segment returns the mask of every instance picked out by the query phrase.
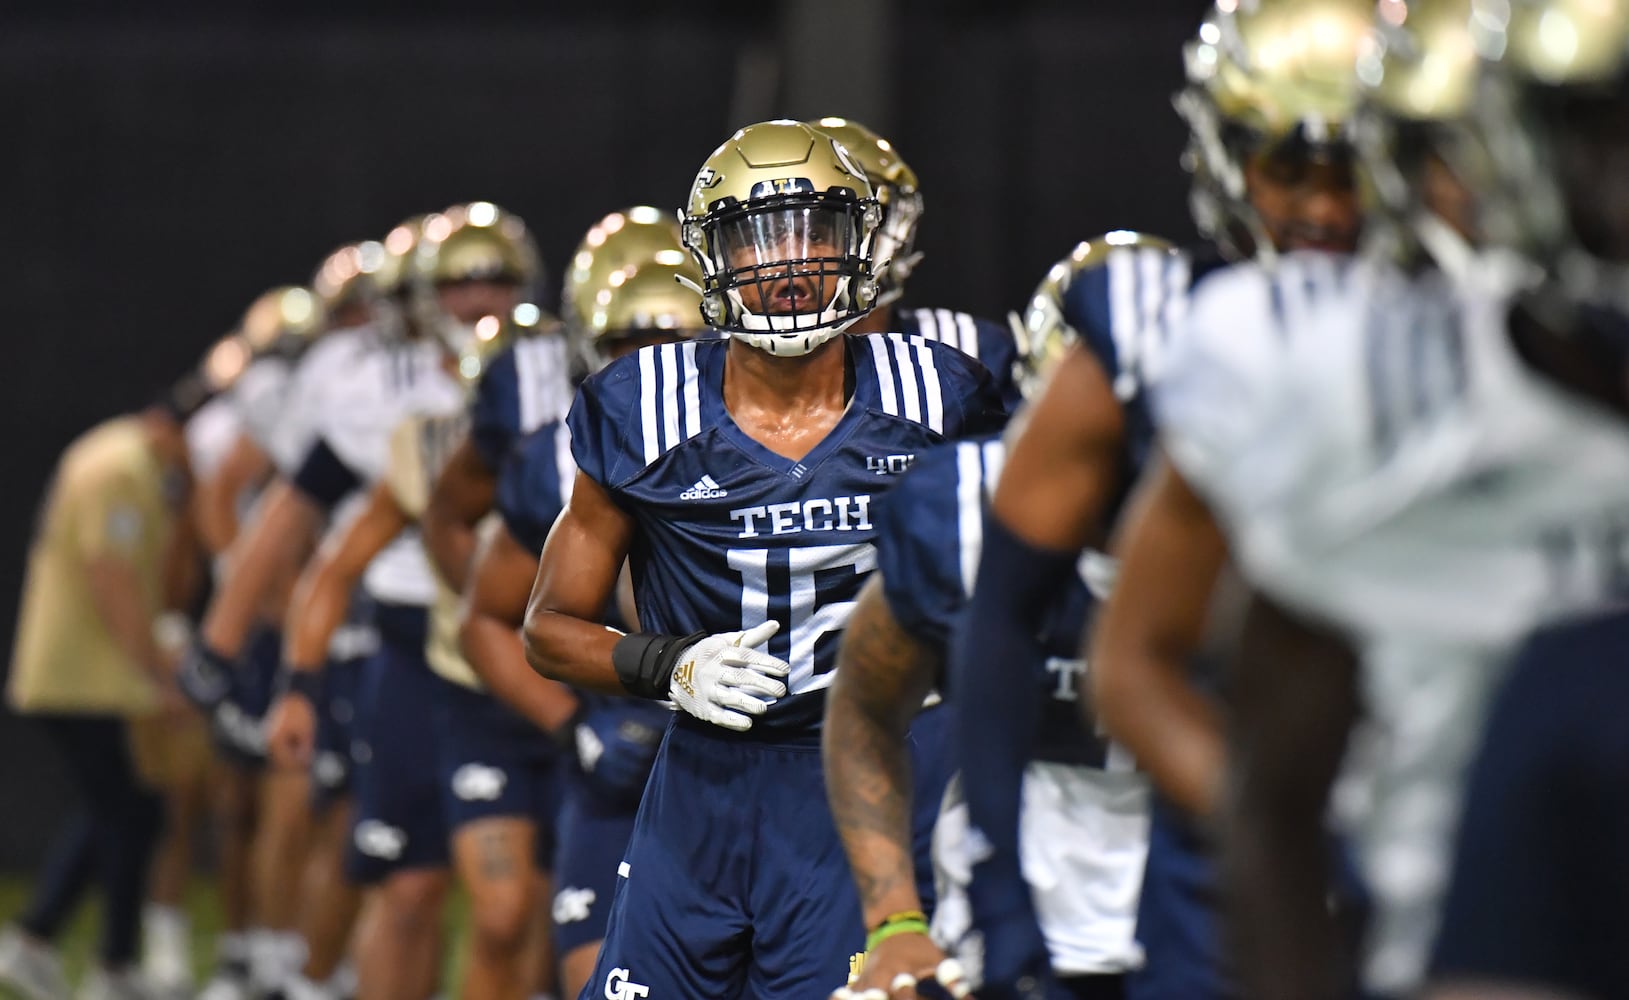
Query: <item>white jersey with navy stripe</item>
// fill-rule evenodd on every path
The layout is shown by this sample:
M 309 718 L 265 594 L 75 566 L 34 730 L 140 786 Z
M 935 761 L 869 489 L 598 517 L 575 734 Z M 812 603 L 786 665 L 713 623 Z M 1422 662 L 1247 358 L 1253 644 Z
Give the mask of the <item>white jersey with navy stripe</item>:
M 1506 326 L 1508 280 L 1478 271 L 1455 285 L 1439 274 L 1411 279 L 1382 264 L 1297 255 L 1283 260 L 1273 274 L 1253 266 L 1229 270 L 1200 285 L 1185 334 L 1163 365 L 1155 396 L 1171 460 L 1215 511 L 1246 577 L 1287 606 L 1341 627 L 1362 645 L 1365 698 L 1376 735 L 1365 763 L 1368 794 L 1348 816 L 1376 905 L 1366 969 L 1368 988 L 1387 995 L 1411 993 L 1420 982 L 1447 873 L 1464 763 L 1477 745 L 1488 693 L 1499 680 L 1510 646 L 1536 625 L 1629 599 L 1629 428 L 1617 417 L 1563 391 L 1528 368 L 1511 347 Z

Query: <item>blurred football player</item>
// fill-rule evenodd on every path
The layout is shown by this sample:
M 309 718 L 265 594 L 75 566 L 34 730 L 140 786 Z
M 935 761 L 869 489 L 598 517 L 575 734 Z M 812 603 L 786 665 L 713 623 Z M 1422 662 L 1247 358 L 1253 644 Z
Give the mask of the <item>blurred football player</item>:
M 839 668 L 828 698 L 824 746 L 827 791 L 857 884 L 870 937 L 863 967 L 849 995 L 879 990 L 894 998 L 916 997 L 914 981 L 941 977 L 941 986 L 980 986 L 976 952 L 966 947 L 968 860 L 965 809 L 948 805 L 934 841 L 948 895 L 931 918 L 912 877 L 913 848 L 905 805 L 912 802 L 916 762 L 907 752 L 916 732 L 906 730 L 927 692 L 943 685 L 946 649 L 966 601 L 979 553 L 983 505 L 999 474 L 1005 452 L 998 436 L 988 436 L 945 445 L 918 457 L 911 470 L 878 505 L 878 569 L 860 594 L 839 654 Z M 1050 611 L 1033 675 L 1048 679 L 1025 780 L 1025 856 L 1048 875 L 1034 886 L 1058 996 L 1119 996 L 1122 974 L 1141 960 L 1132 934 L 1147 842 L 1147 787 L 1128 759 L 1087 728 L 1075 699 L 1078 639 L 1091 597 L 1077 579 Z M 1085 243 L 1048 275 L 1026 314 L 1026 353 L 1012 379 L 1030 393 L 1078 336 L 1062 322 L 1063 297 L 1078 272 L 1098 267 L 1111 249 L 1139 246 L 1170 250 L 1158 241 L 1128 232 Z M 944 953 L 928 935 L 930 923 L 936 939 L 952 944 L 968 982 L 942 982 Z M 943 712 L 959 707 L 953 690 Z M 1078 842 L 1089 829 L 1089 850 Z
M 561 996 L 579 997 L 593 970 L 615 888 L 617 866 L 631 836 L 636 810 L 668 718 L 667 709 L 654 702 L 540 684 L 526 662 L 519 635 L 543 543 L 570 494 L 575 477 L 566 425 L 557 419 L 533 431 L 507 460 L 499 479 L 496 507 L 503 523 L 488 530 L 472 567 L 461 634 L 466 656 L 487 687 L 537 727 L 555 738 L 573 757 L 556 826 L 555 891 L 552 910 Z M 622 265 L 600 276 L 598 290 L 585 281 L 575 282 L 573 298 L 587 307 L 567 314 L 595 368 L 644 347 L 681 341 L 700 334 L 700 296 L 674 279 L 683 271 L 698 285 L 702 277 L 689 253 L 665 245 L 641 259 L 630 241 L 646 242 L 642 235 L 623 229 L 584 247 L 587 255 L 607 254 Z M 598 270 L 597 261 L 576 258 L 584 270 Z M 608 622 L 626 621 L 626 615 L 610 614 Z M 677 245 L 677 225 L 673 222 L 671 238 Z
M 924 201 L 917 176 L 890 142 L 854 120 L 828 116 L 808 123 L 834 138 L 850 152 L 872 186 L 882 212 L 874 252 L 878 265 L 879 294 L 876 308 L 848 329 L 848 333 L 898 333 L 941 341 L 980 361 L 991 373 L 1009 408 L 1015 407 L 1022 398 L 1012 380 L 1015 351 L 1013 334 L 1005 325 L 973 317 L 965 312 L 927 308 L 904 309 L 898 305 L 908 280 L 923 256 L 915 247 Z
M 463 433 L 463 391 L 446 378 L 479 376 L 482 344 L 494 343 L 518 305 L 519 290 L 535 280 L 536 257 L 523 224 L 488 203 L 471 203 L 428 218 L 403 267 L 417 364 L 415 394 L 375 393 L 365 413 L 349 412 L 359 401 L 350 399 L 297 481 L 308 483 L 313 498 L 331 504 L 364 487 L 363 473 L 383 466 L 357 517 L 328 540 L 301 576 L 285 627 L 286 688 L 268 716 L 267 742 L 281 767 L 308 767 L 315 749 L 317 693 L 329 640 L 344 618 L 354 589 L 360 582 L 373 599 L 383 645 L 366 663 L 358 706 L 358 806 L 348 873 L 369 887 L 358 948 L 359 987 L 362 997 L 430 995 L 439 961 L 441 908 L 446 888 L 448 820 L 495 820 L 482 806 L 531 809 L 540 766 L 515 770 L 511 801 L 500 801 L 506 778 L 477 760 L 449 770 L 438 756 L 437 704 L 457 694 L 434 671 L 469 672 L 448 648 L 452 623 L 443 617 L 432 647 L 428 608 L 439 599 L 451 607 L 451 594 L 438 597 L 436 581 L 412 525 L 434 474 Z M 473 997 L 524 996 L 519 964 L 529 916 L 524 897 L 499 900 L 514 912 L 513 926 L 493 948 L 485 886 L 471 878 L 469 887 L 476 898 L 476 949 L 463 995 Z M 460 869 L 478 872 L 505 865 L 524 876 L 533 871 L 529 843 L 488 843 L 490 836 L 459 848 Z M 353 431 L 359 421 L 385 434 L 386 457 L 372 454 L 380 442 Z M 295 993 L 320 997 L 322 986 L 306 978 L 293 984 Z M 398 376 L 384 365 L 374 376 L 389 384 Z M 437 777 L 438 769 L 449 774 L 450 789 Z M 500 828 L 498 840 L 517 840 Z M 379 425 L 394 415 L 394 427 Z
M 178 718 L 187 711 L 174 681 L 175 657 L 155 636 L 155 626 L 166 606 L 166 578 L 178 560 L 192 557 L 183 540 L 191 478 L 184 422 L 207 397 L 202 381 L 190 375 L 145 410 L 100 424 L 68 445 L 46 490 L 30 555 L 7 690 L 12 709 L 32 717 L 61 757 L 81 799 L 80 811 L 57 837 L 24 912 L 0 932 L 0 981 L 29 997 L 65 998 L 68 991 L 54 944 L 94 880 L 103 893 L 102 932 L 95 965 L 80 988 L 82 997 L 111 1000 L 147 996 L 136 964 L 139 925 L 153 851 L 163 819 L 161 800 L 142 773 L 142 747 L 131 732 L 136 720 L 156 715 Z
M 979 622 L 954 643 L 950 686 L 964 702 L 981 706 L 976 729 L 962 739 L 961 775 L 970 826 L 990 847 L 971 868 L 972 920 L 983 941 L 983 979 L 1002 989 L 1044 982 L 1048 954 L 1020 862 L 1019 814 L 1023 781 L 1048 680 L 1038 642 L 1057 595 L 1066 591 L 1078 563 L 1099 600 L 1113 584 L 1113 563 L 1098 555 L 1112 531 L 1125 496 L 1149 459 L 1155 429 L 1144 387 L 1186 305 L 1189 287 L 1220 263 L 1214 252 L 1176 256 L 1148 247 L 1109 252 L 1102 266 L 1075 274 L 1064 293 L 1063 319 L 1081 340 L 1061 361 L 1014 436 L 985 523 L 976 584 L 966 620 Z M 1201 231 L 1224 257 L 1272 259 L 1294 249 L 1351 251 L 1362 222 L 1346 129 L 1356 97 L 1355 65 L 1373 13 L 1368 0 L 1246 0 L 1217 4 L 1186 51 L 1188 82 L 1176 102 L 1191 131 L 1185 163 L 1193 174 L 1192 211 Z M 1126 982 L 1129 997 L 1227 997 L 1233 989 L 1215 930 L 1211 861 L 1191 817 L 1155 800 L 1137 930 L 1146 961 Z M 1132 721 L 1155 739 L 1172 720 L 1149 714 Z M 1208 717 L 1214 710 L 1209 699 L 1196 694 L 1178 707 Z M 1030 683 L 1014 684 L 1009 665 L 1024 663 Z
M 281 827 L 303 829 L 303 820 L 290 821 L 291 790 L 264 773 L 264 746 L 259 729 L 279 659 L 274 624 L 285 605 L 300 549 L 291 545 L 277 586 L 270 588 L 255 612 L 256 631 L 243 665 L 208 716 L 221 765 L 215 769 L 212 792 L 221 842 L 221 876 L 218 882 L 225 928 L 218 941 L 220 968 L 202 993 L 206 1000 L 231 1000 L 248 990 L 254 965 L 274 961 L 276 949 L 291 947 L 274 933 L 288 929 L 293 913 L 273 865 Z M 236 537 L 240 516 L 250 511 L 270 474 L 271 462 L 263 442 L 270 439 L 298 359 L 328 324 L 322 301 L 306 288 L 280 285 L 255 298 L 239 323 L 237 337 L 250 355 L 227 392 L 211 402 L 188 427 L 220 436 L 199 473 L 197 527 L 215 561 L 217 584 L 229 571 L 228 550 Z
M 1106 719 L 1121 732 L 1127 717 L 1186 697 L 1174 666 L 1195 644 L 1224 557 L 1263 593 L 1246 610 L 1229 686 L 1235 769 L 1223 829 L 1237 884 L 1240 937 L 1255 996 L 1340 996 L 1320 881 L 1327 859 L 1318 842 L 1329 791 L 1360 712 L 1375 728 L 1361 756 L 1368 794 L 1350 823 L 1377 907 L 1366 945 L 1364 986 L 1372 995 L 1419 996 L 1445 883 L 1464 770 L 1501 677 L 1516 671 L 1494 706 L 1482 760 L 1472 775 L 1432 971 L 1439 997 L 1622 996 L 1629 987 L 1617 893 L 1629 872 L 1603 840 L 1623 828 L 1625 757 L 1617 715 L 1625 640 L 1621 531 L 1629 501 L 1624 272 L 1629 222 L 1623 177 L 1629 10 L 1623 3 L 1382 3 L 1376 57 L 1362 65 L 1393 142 L 1369 172 L 1427 258 L 1287 259 L 1275 273 L 1244 267 L 1205 284 L 1159 378 L 1155 397 L 1169 462 L 1152 478 L 1126 527 L 1122 580 L 1092 644 Z M 1216 720 L 1193 719 L 1164 733 L 1185 749 L 1153 772 L 1200 802 L 1221 800 L 1223 741 Z M 1530 627 L 1608 609 L 1613 613 L 1542 632 L 1512 657 Z M 1110 691 L 1110 677 L 1169 677 L 1161 689 Z
M 567 419 L 577 473 L 569 502 L 547 540 L 526 617 L 527 659 L 545 675 L 580 687 L 677 704 L 623 860 L 603 947 L 586 991 L 609 995 L 818 996 L 841 979 L 865 932 L 838 838 L 825 813 L 817 730 L 841 629 L 864 577 L 874 566 L 872 500 L 890 484 L 875 464 L 999 424 L 1005 416 L 988 374 L 953 348 L 888 336 L 844 337 L 841 332 L 873 306 L 878 291 L 870 269 L 879 211 L 863 172 L 837 142 L 801 123 L 775 120 L 741 129 L 718 148 L 695 177 L 685 211 L 683 237 L 704 273 L 702 319 L 729 339 L 645 348 L 618 360 L 584 383 Z M 629 554 L 641 633 L 622 635 L 599 624 Z

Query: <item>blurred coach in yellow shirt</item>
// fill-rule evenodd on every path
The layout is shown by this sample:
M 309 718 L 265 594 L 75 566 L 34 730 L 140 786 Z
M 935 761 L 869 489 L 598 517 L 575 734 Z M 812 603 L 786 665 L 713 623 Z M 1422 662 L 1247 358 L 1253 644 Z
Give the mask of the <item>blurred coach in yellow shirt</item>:
M 62 456 L 43 502 L 30 554 L 7 690 L 8 701 L 17 712 L 33 716 L 64 759 L 83 800 L 80 812 L 54 842 L 29 906 L 14 925 L 0 932 L 0 983 L 10 982 L 28 995 L 66 996 L 53 941 L 94 878 L 105 893 L 100 965 L 80 995 L 113 998 L 143 996 L 133 965 L 149 861 L 162 821 L 161 799 L 145 783 L 132 751 L 131 722 L 165 716 L 179 725 L 187 718 L 173 680 L 174 658 L 155 641 L 153 629 L 179 561 L 190 476 L 182 425 L 202 394 L 185 382 L 160 402 L 140 412 L 103 423 L 74 441 Z

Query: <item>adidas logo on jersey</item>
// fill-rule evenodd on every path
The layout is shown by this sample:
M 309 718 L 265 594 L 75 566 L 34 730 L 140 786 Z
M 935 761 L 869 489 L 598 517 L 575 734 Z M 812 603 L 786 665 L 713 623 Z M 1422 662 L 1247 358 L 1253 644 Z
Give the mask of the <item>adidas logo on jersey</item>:
M 725 490 L 709 475 L 705 475 L 699 481 L 679 495 L 680 500 L 697 500 L 725 498 L 729 492 Z

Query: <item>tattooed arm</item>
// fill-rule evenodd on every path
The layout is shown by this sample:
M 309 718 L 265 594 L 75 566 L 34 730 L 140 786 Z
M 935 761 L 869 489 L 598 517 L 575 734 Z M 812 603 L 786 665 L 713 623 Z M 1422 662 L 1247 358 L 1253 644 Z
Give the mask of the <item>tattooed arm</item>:
M 857 886 L 866 927 L 873 930 L 890 915 L 922 909 L 915 882 L 911 845 L 910 774 L 906 732 L 933 683 L 939 657 L 904 630 L 888 607 L 880 574 L 874 574 L 862 591 L 846 627 L 839 655 L 839 667 L 828 695 L 822 744 L 828 798 Z M 943 956 L 925 934 L 906 933 L 887 938 L 867 958 L 864 974 L 854 992 L 873 987 L 886 990 L 900 972 L 927 979 Z M 913 990 L 891 992 L 891 997 L 915 997 Z

